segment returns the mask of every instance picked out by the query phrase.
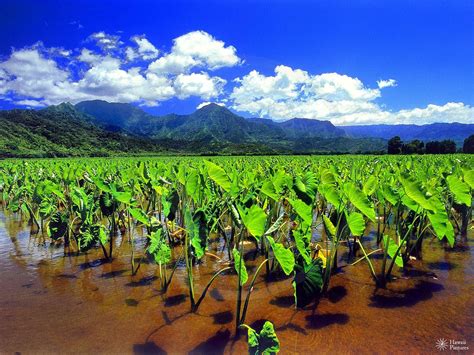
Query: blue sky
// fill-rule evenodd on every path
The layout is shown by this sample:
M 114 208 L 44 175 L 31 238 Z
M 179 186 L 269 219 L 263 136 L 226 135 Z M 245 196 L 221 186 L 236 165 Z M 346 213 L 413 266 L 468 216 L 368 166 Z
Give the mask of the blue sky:
M 213 1 L 96 1 L 2 1 L 0 8 L 0 108 L 23 107 L 39 107 L 64 101 L 78 102 L 86 98 L 135 103 L 151 113 L 188 113 L 204 102 L 218 102 L 245 116 L 271 117 L 277 119 L 301 117 L 331 120 L 334 124 L 461 122 L 474 122 L 474 6 L 472 1 L 222 1 Z

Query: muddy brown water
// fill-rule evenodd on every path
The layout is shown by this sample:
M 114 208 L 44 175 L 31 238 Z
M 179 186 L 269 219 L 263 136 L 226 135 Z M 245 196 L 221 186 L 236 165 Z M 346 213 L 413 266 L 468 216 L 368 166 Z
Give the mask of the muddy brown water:
M 65 253 L 64 246 L 52 246 L 40 236 L 31 236 L 29 227 L 16 216 L 0 211 L 0 353 L 7 353 L 170 353 L 247 353 L 245 336 L 235 340 L 234 331 L 236 275 L 226 274 L 216 280 L 196 315 L 189 312 L 189 299 L 184 265 L 179 266 L 167 294 L 161 295 L 156 265 L 144 263 L 138 274 L 132 278 L 130 271 L 130 246 L 126 237 L 116 239 L 114 263 L 103 262 L 100 249 L 83 254 Z M 259 328 L 267 318 L 275 324 L 283 353 L 435 353 L 437 339 L 465 341 L 471 354 L 474 347 L 473 244 L 472 233 L 454 249 L 444 248 L 439 241 L 425 242 L 422 261 L 415 261 L 412 267 L 384 290 L 374 288 L 366 263 L 343 268 L 332 278 L 328 296 L 320 300 L 317 306 L 295 311 L 293 303 L 291 280 L 282 278 L 266 282 L 262 273 L 253 292 L 246 322 Z M 195 267 L 196 292 L 200 293 L 212 274 L 225 265 L 208 256 L 203 263 Z M 250 276 L 254 272 L 259 260 L 254 260 L 250 247 L 246 255 Z M 217 241 L 210 244 L 210 251 L 226 260 L 226 255 Z M 144 238 L 137 234 L 137 254 L 142 250 Z M 340 265 L 344 265 L 344 254 L 341 253 Z

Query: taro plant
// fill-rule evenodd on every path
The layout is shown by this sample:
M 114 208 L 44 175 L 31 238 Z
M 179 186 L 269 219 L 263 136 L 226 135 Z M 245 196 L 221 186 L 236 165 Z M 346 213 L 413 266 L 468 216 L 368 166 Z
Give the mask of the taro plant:
M 273 324 L 269 321 L 265 321 L 261 331 L 257 332 L 255 329 L 245 324 L 243 324 L 239 327 L 247 329 L 247 333 L 248 351 L 250 355 L 275 354 L 280 351 L 280 342 L 275 332 Z

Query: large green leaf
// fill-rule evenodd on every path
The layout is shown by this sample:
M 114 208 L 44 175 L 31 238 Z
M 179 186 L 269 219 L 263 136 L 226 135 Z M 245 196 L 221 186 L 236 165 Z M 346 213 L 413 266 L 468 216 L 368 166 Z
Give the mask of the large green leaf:
M 68 227 L 68 218 L 67 214 L 57 211 L 59 212 L 57 212 L 51 216 L 50 221 L 48 227 L 48 233 L 51 238 L 55 240 L 57 240 L 66 236 L 67 235 Z
M 150 243 L 147 250 L 149 254 L 153 255 L 155 262 L 160 265 L 168 263 L 171 259 L 171 250 L 167 244 L 163 234 L 161 227 L 154 232 L 150 236 Z
M 139 222 L 145 225 L 149 225 L 150 221 L 148 217 L 145 212 L 141 209 L 137 208 L 131 208 L 131 207 L 128 209 L 132 217 L 136 219 Z
M 310 243 L 310 237 L 311 229 L 308 229 L 308 233 L 304 233 L 301 229 L 297 229 L 293 231 L 293 235 L 295 240 L 295 244 L 301 256 L 302 256 L 306 263 L 310 263 L 311 259 L 309 247 Z
M 375 222 L 375 211 L 372 204 L 368 199 L 365 194 L 352 183 L 345 183 L 344 187 L 346 194 L 349 200 L 355 207 L 372 221 Z
M 335 185 L 329 184 L 321 184 L 319 188 L 320 193 L 321 193 L 326 200 L 333 205 L 335 209 L 340 210 L 341 206 L 341 198 Z
M 330 219 L 325 215 L 323 215 L 323 220 L 326 230 L 330 237 L 335 237 L 337 232 L 336 228 Z
M 394 241 L 388 236 L 384 234 L 383 238 L 384 248 L 387 247 L 387 254 L 393 259 L 394 256 L 398 249 L 398 244 Z M 399 252 L 396 257 L 395 260 L 395 264 L 400 267 L 404 267 L 403 259 L 400 254 L 402 254 Z
M 285 248 L 281 243 L 276 243 L 270 235 L 266 237 L 269 242 L 272 249 L 275 257 L 279 263 L 283 270 L 286 275 L 290 275 L 293 271 L 295 263 L 293 252 L 289 249 Z
M 212 180 L 224 190 L 227 192 L 231 189 L 231 185 L 232 185 L 231 181 L 226 173 L 223 168 L 209 161 L 205 161 L 205 164 L 207 168 L 209 176 Z
M 245 284 L 248 280 L 248 275 L 247 271 L 243 257 L 235 247 L 232 252 L 233 252 L 234 262 L 234 266 L 237 273 L 240 277 L 239 281 L 241 286 L 245 285 Z
M 251 327 L 247 326 L 248 334 L 248 339 L 247 337 L 248 345 L 248 350 L 250 355 L 266 355 L 277 354 L 280 349 L 280 343 L 275 332 L 272 322 L 266 321 L 263 326 L 262 330 L 258 333 Z
M 265 213 L 262 208 L 257 205 L 253 205 L 247 209 L 243 207 L 238 206 L 239 213 L 241 218 L 242 222 L 245 226 L 251 235 L 257 239 L 259 239 L 265 232 L 265 227 L 267 215 Z
M 319 296 L 323 283 L 323 273 L 322 260 L 319 258 L 314 259 L 310 264 L 306 263 L 301 257 L 295 265 L 295 276 L 293 281 L 293 285 L 295 292 L 295 300 L 298 307 L 304 307 L 317 297 Z
M 404 188 L 406 194 L 409 198 L 415 202 L 421 207 L 426 210 L 433 211 L 435 210 L 432 204 L 426 196 L 421 183 L 422 182 L 409 180 L 402 178 L 400 180 Z
M 464 181 L 469 185 L 471 189 L 474 189 L 474 170 L 470 169 L 472 170 L 465 170 L 464 173 Z
M 313 215 L 312 212 L 312 206 L 305 203 L 301 200 L 297 199 L 295 200 L 289 199 L 289 201 L 291 205 L 299 217 L 309 226 L 312 224 Z
M 365 223 L 363 215 L 357 212 L 352 212 L 346 216 L 347 222 L 352 235 L 357 236 L 362 236 L 365 230 Z
M 446 237 L 451 247 L 454 247 L 455 235 L 453 226 L 450 221 L 447 213 L 442 202 L 438 199 L 433 199 L 433 202 L 436 208 L 436 212 L 428 212 L 428 218 L 430 222 L 437 237 L 441 240 Z
M 363 184 L 363 191 L 365 195 L 369 196 L 373 194 L 376 191 L 377 187 L 377 180 L 375 176 L 373 175 L 371 175 L 367 181 Z
M 463 204 L 467 206 L 471 206 L 471 197 L 468 185 L 455 176 L 451 175 L 446 178 L 448 186 L 454 197 L 455 202 L 459 204 Z

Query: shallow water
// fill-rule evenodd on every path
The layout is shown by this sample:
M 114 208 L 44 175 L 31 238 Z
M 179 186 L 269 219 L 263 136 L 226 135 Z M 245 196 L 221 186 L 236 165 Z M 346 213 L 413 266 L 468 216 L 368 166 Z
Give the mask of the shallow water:
M 72 352 L 89 353 L 246 353 L 246 338 L 234 339 L 235 296 L 236 275 L 228 274 L 218 277 L 196 315 L 189 312 L 189 302 L 184 265 L 178 267 L 168 293 L 161 295 L 156 265 L 143 263 L 137 276 L 132 277 L 130 271 L 130 247 L 127 237 L 117 238 L 113 264 L 102 262 L 101 250 L 78 255 L 65 252 L 64 246 L 52 246 L 40 236 L 30 236 L 29 227 L 16 216 L 0 213 L 0 353 Z M 283 353 L 368 353 L 379 352 L 402 353 L 434 353 L 437 339 L 465 341 L 474 350 L 474 290 L 473 243 L 471 234 L 468 241 L 460 242 L 455 249 L 444 248 L 438 240 L 425 241 L 422 261 L 412 262 L 413 267 L 389 285 L 387 290 L 376 290 L 366 264 L 362 262 L 353 267 L 344 267 L 332 278 L 328 297 L 320 300 L 318 306 L 296 311 L 293 305 L 291 279 L 282 279 L 266 282 L 262 274 L 253 293 L 246 322 L 260 328 L 266 318 L 275 324 Z M 196 290 L 198 295 L 213 273 L 225 265 L 226 255 L 217 241 L 210 245 L 210 251 L 223 259 L 222 264 L 207 256 L 203 263 L 195 267 Z M 250 246 L 246 255 L 251 276 L 260 260 L 254 260 Z M 138 234 L 136 249 L 139 258 L 144 240 Z

